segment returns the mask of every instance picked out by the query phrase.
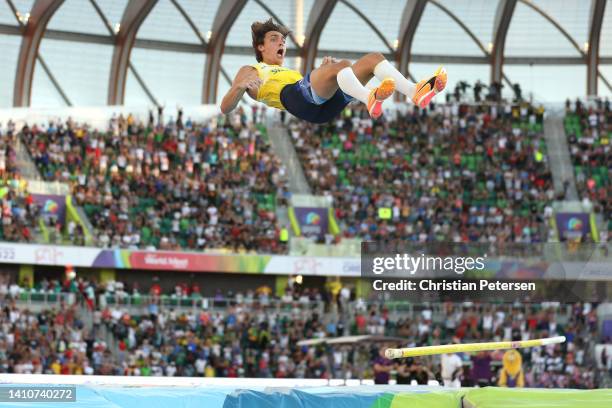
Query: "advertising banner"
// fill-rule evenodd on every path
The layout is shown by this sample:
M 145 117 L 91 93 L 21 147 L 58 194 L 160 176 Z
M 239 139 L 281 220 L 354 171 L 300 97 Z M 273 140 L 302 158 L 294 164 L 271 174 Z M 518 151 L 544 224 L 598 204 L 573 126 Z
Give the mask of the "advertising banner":
M 60 266 L 71 265 L 75 267 L 92 267 L 95 259 L 103 250 L 99 248 L 84 247 L 23 244 L 4 242 L 0 242 L 0 263 L 11 263 L 35 265 L 43 265 Z
M 589 213 L 563 213 L 561 212 L 556 214 L 556 221 L 559 238 L 562 240 L 573 240 L 580 239 L 589 234 L 591 230 L 589 217 Z
M 119 268 L 153 270 L 169 270 L 191 272 L 255 273 L 272 274 L 359 276 L 360 266 L 360 258 L 327 257 L 329 258 L 313 257 L 279 256 L 251 255 L 227 255 L 194 253 L 115 250 L 116 251 L 104 250 L 95 258 L 93 267 L 108 267 L 112 265 Z
M 46 219 L 55 217 L 62 226 L 65 222 L 66 214 L 66 195 L 42 194 L 32 194 L 33 201 L 39 206 L 42 216 Z
M 0 264 L 18 264 L 63 266 L 70 265 L 74 267 L 151 270 L 161 270 L 181 272 L 244 273 L 257 274 L 362 277 L 362 260 L 358 257 L 333 257 L 239 254 L 220 254 L 189 252 L 153 251 L 139 251 L 120 249 L 113 250 L 89 247 L 41 245 L 0 242 Z M 484 268 L 476 273 L 465 271 L 465 279 L 485 279 L 492 278 L 514 280 L 612 280 L 610 254 L 602 254 L 596 251 L 583 260 L 547 260 L 533 258 L 517 259 L 503 259 L 492 257 L 484 262 Z M 413 278 L 422 278 L 427 276 L 419 272 Z
M 328 208 L 322 207 L 295 207 L 293 208 L 296 220 L 299 226 L 302 236 L 307 237 L 317 236 L 316 237 L 322 240 L 329 231 L 329 223 Z
M 93 261 L 92 267 L 111 267 L 129 269 L 182 271 L 187 272 L 214 272 L 263 273 L 271 257 L 263 255 L 227 255 L 184 252 L 118 250 L 102 250 Z

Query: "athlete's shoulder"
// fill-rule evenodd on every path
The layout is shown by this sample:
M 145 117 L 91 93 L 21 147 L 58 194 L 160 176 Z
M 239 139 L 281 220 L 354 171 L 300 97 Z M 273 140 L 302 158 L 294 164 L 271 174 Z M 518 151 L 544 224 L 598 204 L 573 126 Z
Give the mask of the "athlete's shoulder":
M 259 72 L 259 69 L 256 67 L 252 65 L 243 65 L 245 66 L 241 66 L 236 75 L 236 76 L 240 76 L 249 75 L 251 71 L 252 72 Z

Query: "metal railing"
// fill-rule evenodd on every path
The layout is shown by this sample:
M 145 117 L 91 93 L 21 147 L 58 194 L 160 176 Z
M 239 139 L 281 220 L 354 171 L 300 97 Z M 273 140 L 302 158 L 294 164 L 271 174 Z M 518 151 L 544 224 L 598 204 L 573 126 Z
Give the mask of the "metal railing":
M 28 191 L 32 193 L 41 194 L 66 195 L 70 194 L 70 188 L 68 184 L 63 182 L 55 181 L 32 180 L 28 180 Z
M 273 297 L 237 297 L 231 298 L 191 296 L 161 295 L 157 296 L 121 293 L 105 293 L 97 295 L 96 306 L 103 308 L 107 306 L 137 309 L 146 309 L 155 304 L 159 310 L 170 309 L 179 310 L 204 310 L 212 312 L 223 312 L 239 304 L 259 312 L 282 313 L 291 313 L 294 309 L 333 313 L 337 311 L 337 303 L 326 303 L 322 300 L 299 299 L 295 300 L 285 300 Z M 555 309 L 559 317 L 569 317 L 573 311 L 571 305 L 563 304 L 556 302 L 524 304 L 475 304 L 455 302 L 451 303 L 445 302 L 417 303 L 401 300 L 358 300 L 345 303 L 344 308 L 352 313 L 365 312 L 370 310 L 387 311 L 390 315 L 399 314 L 412 316 L 428 311 L 433 317 L 447 314 L 447 308 L 451 307 L 455 310 L 487 307 L 493 313 L 498 306 L 508 309 L 520 310 L 526 313 L 531 310 Z M 38 305 L 58 306 L 62 304 L 70 305 L 86 301 L 80 293 L 56 293 L 31 290 L 22 290 L 16 297 L 7 296 L 7 300 L 15 300 L 18 304 L 25 305 L 40 304 Z
M 306 310 L 323 314 L 327 311 L 331 313 L 323 301 L 315 301 L 301 302 L 297 301 L 287 302 L 274 298 L 246 298 L 241 299 L 231 298 L 217 298 L 194 296 L 188 296 L 162 295 L 158 296 L 144 295 L 103 294 L 98 297 L 98 307 L 104 307 L 108 306 L 124 308 L 129 310 L 133 313 L 149 311 L 149 308 L 155 307 L 159 310 L 174 310 L 178 312 L 188 312 L 207 311 L 213 313 L 226 313 L 230 308 L 239 304 L 244 306 L 250 310 L 260 313 L 271 313 L 281 315 L 290 315 L 297 305 L 301 311 Z
M 16 295 L 11 295 L 9 294 L 5 297 L 0 297 L 0 301 L 6 300 L 9 301 L 14 301 L 19 305 L 31 305 L 35 304 L 52 307 L 61 305 L 62 304 L 71 305 L 75 303 L 77 298 L 77 294 L 61 292 L 60 293 L 52 292 L 32 291 L 22 290 Z

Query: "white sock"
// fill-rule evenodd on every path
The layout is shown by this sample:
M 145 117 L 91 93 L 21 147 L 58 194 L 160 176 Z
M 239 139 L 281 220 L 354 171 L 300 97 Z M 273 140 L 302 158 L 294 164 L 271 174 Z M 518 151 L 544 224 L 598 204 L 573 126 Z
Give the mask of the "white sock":
M 356 77 L 354 72 L 351 67 L 345 67 L 338 72 L 337 77 L 337 82 L 340 89 L 345 93 L 357 99 L 367 105 L 370 92 L 366 87 L 362 85 L 358 78 Z
M 374 74 L 376 78 L 382 81 L 386 78 L 391 78 L 395 80 L 396 90 L 410 98 L 411 100 L 415 93 L 416 85 L 404 77 L 389 61 L 385 59 L 376 65 L 374 70 Z

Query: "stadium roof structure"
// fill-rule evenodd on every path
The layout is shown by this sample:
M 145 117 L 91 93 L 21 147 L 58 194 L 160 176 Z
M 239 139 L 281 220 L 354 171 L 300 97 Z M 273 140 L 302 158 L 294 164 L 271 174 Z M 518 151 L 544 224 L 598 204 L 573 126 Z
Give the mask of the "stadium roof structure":
M 369 51 L 380 51 L 414 79 L 428 74 L 441 64 L 448 66 L 450 87 L 460 80 L 490 82 L 520 83 L 524 91 L 543 101 L 561 101 L 568 97 L 612 94 L 612 5 L 604 0 L 157 0 L 0 0 L 0 45 L 1 63 L 0 107 L 21 106 L 155 105 L 215 103 L 241 65 L 254 62 L 250 34 L 251 23 L 271 16 L 294 31 L 288 40 L 287 64 L 308 72 L 325 55 L 354 59 Z

